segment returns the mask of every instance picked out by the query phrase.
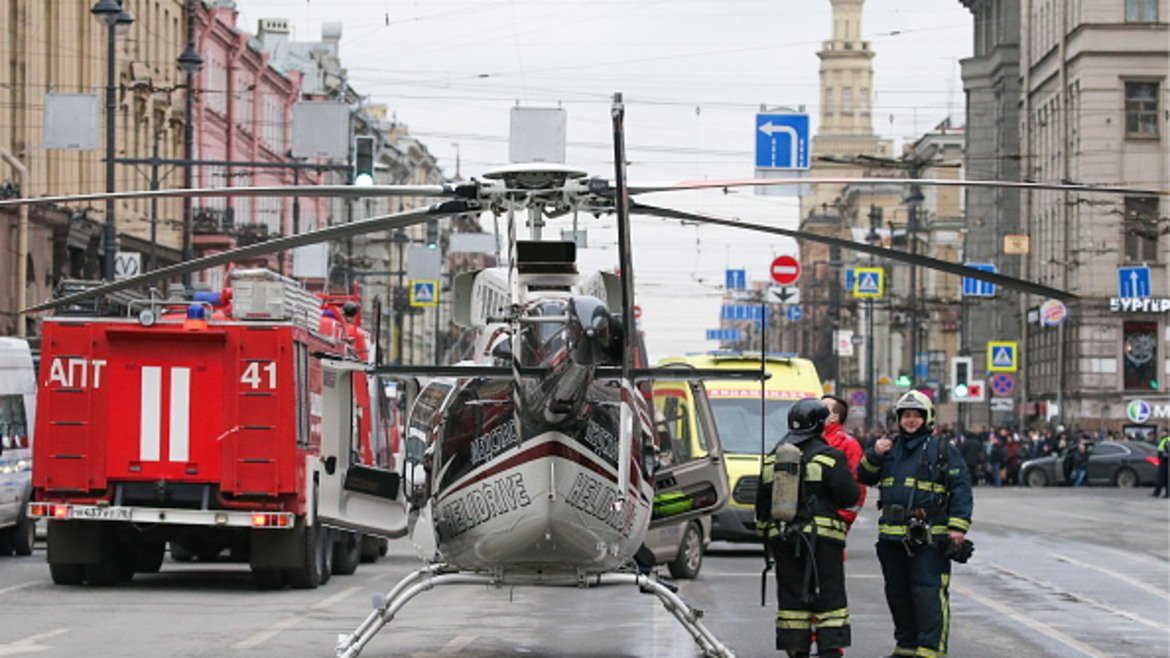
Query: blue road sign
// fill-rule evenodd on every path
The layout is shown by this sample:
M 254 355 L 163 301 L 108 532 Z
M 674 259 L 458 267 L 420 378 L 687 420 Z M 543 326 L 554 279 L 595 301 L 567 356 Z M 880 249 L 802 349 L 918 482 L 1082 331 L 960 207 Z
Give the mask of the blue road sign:
M 786 312 L 786 316 L 789 321 L 794 322 L 800 321 L 804 316 L 802 308 L 798 305 L 792 305 L 787 307 Z
M 1144 298 L 1151 296 L 1150 269 L 1146 266 L 1137 266 L 1135 267 L 1124 267 L 1118 268 L 1119 298 Z
M 996 285 L 974 278 L 962 277 L 962 294 L 966 296 L 989 297 L 994 297 L 996 293 Z M 976 263 L 965 263 L 965 266 L 974 269 L 993 273 L 998 271 L 994 264 Z
M 844 289 L 851 291 L 854 289 L 854 268 L 846 268 L 844 272 Z
M 418 307 L 438 306 L 438 298 L 439 282 L 436 280 L 412 280 L 410 283 L 410 293 L 409 302 L 411 306 Z
M 726 328 L 724 329 L 710 329 L 706 330 L 706 339 L 708 340 L 732 342 L 741 340 L 741 331 L 737 328 Z
M 881 297 L 884 293 L 884 269 L 877 267 L 867 267 L 863 268 L 855 268 L 855 275 L 854 286 L 852 289 L 854 297 Z
M 756 131 L 756 168 L 809 170 L 810 136 L 808 114 L 757 114 L 755 123 Z
M 725 288 L 729 290 L 742 290 L 746 288 L 746 270 L 742 269 L 729 269 L 725 271 Z

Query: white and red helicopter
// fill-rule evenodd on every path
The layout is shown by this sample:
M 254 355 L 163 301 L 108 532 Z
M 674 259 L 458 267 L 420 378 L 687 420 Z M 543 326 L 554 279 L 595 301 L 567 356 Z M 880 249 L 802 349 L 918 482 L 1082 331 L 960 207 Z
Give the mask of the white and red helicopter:
M 354 632 L 339 637 L 339 656 L 356 656 L 411 598 L 440 584 L 477 583 L 587 586 L 626 582 L 653 593 L 686 629 L 706 656 L 734 655 L 700 622 L 701 615 L 653 575 L 628 568 L 654 524 L 674 523 L 718 509 L 727 500 L 727 480 L 701 382 L 704 377 L 761 377 L 761 371 L 707 372 L 645 367 L 634 330 L 634 267 L 630 244 L 630 214 L 663 217 L 811 240 L 1059 299 L 1075 298 L 1065 291 L 924 256 L 821 235 L 637 203 L 630 198 L 644 192 L 792 184 L 796 181 L 746 180 L 631 186 L 625 180 L 624 106 L 619 93 L 612 104 L 615 172 L 612 182 L 560 164 L 511 165 L 465 184 L 205 189 L 80 195 L 0 201 L 0 206 L 168 196 L 407 196 L 439 199 L 431 206 L 269 240 L 55 298 L 24 311 L 39 312 L 124 289 L 139 288 L 184 274 L 310 244 L 405 227 L 441 217 L 488 211 L 508 219 L 508 266 L 460 274 L 454 281 L 454 320 L 479 332 L 473 361 L 449 366 L 390 366 L 338 361 L 330 364 L 322 410 L 324 432 L 319 455 L 321 486 L 317 514 L 324 525 L 400 537 L 411 515 L 407 487 L 397 486 L 379 495 L 346 486 L 355 421 L 348 375 L 361 369 L 388 377 L 430 378 L 444 383 L 442 396 L 416 408 L 410 422 L 428 435 L 429 494 L 422 517 L 429 517 L 437 546 L 434 559 L 375 601 L 373 610 Z M 709 453 L 689 462 L 658 466 L 653 458 L 663 439 L 653 421 L 657 401 L 649 383 L 657 378 L 683 383 L 668 389 L 688 396 L 708 437 Z M 578 271 L 574 243 L 542 239 L 545 219 L 570 213 L 617 216 L 619 273 Z M 1006 187 L 1134 194 L 1127 188 L 1013 182 L 907 179 L 805 179 L 801 183 L 901 184 Z M 516 237 L 519 220 L 530 226 L 529 240 Z

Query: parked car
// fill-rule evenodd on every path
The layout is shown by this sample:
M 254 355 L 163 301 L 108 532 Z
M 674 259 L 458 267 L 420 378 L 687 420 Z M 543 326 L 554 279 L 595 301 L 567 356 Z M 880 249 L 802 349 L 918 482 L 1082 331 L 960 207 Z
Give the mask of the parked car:
M 1157 475 L 1157 452 L 1153 445 L 1137 441 L 1101 441 L 1093 443 L 1085 483 L 1090 484 L 1124 487 L 1154 485 Z M 1062 457 L 1048 456 L 1026 461 L 1021 466 L 1021 479 L 1028 487 L 1039 487 L 1066 482 L 1062 464 Z

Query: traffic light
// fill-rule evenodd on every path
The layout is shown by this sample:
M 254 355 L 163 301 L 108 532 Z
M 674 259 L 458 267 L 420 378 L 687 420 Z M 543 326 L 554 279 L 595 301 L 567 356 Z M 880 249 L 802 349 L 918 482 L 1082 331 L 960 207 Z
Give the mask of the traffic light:
M 354 146 L 354 165 L 353 186 L 370 186 L 374 184 L 374 170 L 375 138 L 371 136 L 356 136 Z
M 901 373 L 896 377 L 895 383 L 896 386 L 904 387 L 908 387 L 912 385 L 912 380 L 909 374 Z
M 431 219 L 426 221 L 426 246 L 431 249 L 435 249 L 438 248 L 439 235 L 439 227 L 437 219 Z
M 952 399 L 957 402 L 966 402 L 981 401 L 985 400 L 985 394 L 983 382 L 973 376 L 973 361 L 971 356 L 952 357 L 951 364 L 951 389 Z

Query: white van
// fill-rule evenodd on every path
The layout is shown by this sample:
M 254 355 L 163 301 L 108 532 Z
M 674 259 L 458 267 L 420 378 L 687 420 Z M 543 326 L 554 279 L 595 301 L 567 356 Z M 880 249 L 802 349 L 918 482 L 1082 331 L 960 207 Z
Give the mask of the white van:
M 0 557 L 14 553 L 18 555 L 30 555 L 33 548 L 35 521 L 27 516 L 27 506 L 31 497 L 32 446 L 35 408 L 36 377 L 28 341 L 0 336 Z

